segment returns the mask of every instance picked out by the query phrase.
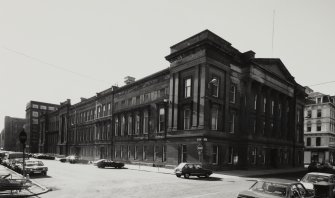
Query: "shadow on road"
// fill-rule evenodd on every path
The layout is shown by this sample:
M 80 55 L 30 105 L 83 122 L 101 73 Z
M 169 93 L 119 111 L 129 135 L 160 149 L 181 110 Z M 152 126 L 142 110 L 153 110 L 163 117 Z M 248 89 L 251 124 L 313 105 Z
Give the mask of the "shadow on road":
M 207 181 L 222 181 L 222 178 L 214 177 L 209 177 L 207 178 L 203 177 L 197 178 L 199 177 L 191 177 L 188 179 L 186 180 L 192 180 Z M 184 179 L 186 178 L 182 178 L 180 179 Z
M 40 175 L 30 175 L 28 176 L 32 179 L 36 179 L 47 178 L 53 178 L 51 176 L 47 175 L 48 176 Z

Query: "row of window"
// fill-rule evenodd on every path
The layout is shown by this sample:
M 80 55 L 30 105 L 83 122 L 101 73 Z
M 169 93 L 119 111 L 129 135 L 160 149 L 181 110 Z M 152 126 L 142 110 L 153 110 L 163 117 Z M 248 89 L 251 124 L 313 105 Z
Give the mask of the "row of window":
M 166 146 L 164 145 L 160 146 L 156 145 L 151 148 L 154 149 L 150 152 L 149 150 L 149 146 L 145 145 L 140 146 L 136 145 L 135 146 L 125 145 L 121 145 L 114 148 L 114 158 L 117 159 L 126 159 L 130 160 L 131 158 L 134 160 L 141 160 L 145 161 L 146 160 L 150 160 L 149 157 L 154 161 L 160 161 L 164 162 L 167 160 L 166 153 Z M 152 152 L 152 157 L 147 154 Z
M 114 132 L 115 136 L 135 135 L 143 134 L 147 134 L 151 131 L 152 120 L 148 110 L 144 110 L 143 112 L 138 111 L 133 114 L 134 113 L 130 113 L 127 115 L 122 114 L 119 116 L 115 116 L 114 123 Z M 162 106 L 157 113 L 159 113 L 158 120 L 158 124 L 157 131 L 160 132 L 165 131 L 165 123 L 166 121 L 165 110 Z
M 209 87 L 211 91 L 211 96 L 219 98 L 220 84 L 220 80 L 219 77 L 215 77 L 215 75 L 209 82 Z M 189 77 L 184 79 L 184 90 L 183 88 L 184 94 L 184 98 L 188 98 L 191 97 L 192 93 L 192 78 Z M 237 84 L 232 83 L 230 87 L 230 91 L 229 98 L 230 103 L 235 103 L 236 101 Z
M 165 96 L 168 95 L 168 88 L 161 88 L 163 89 L 153 91 L 145 94 L 140 95 L 130 98 L 126 99 L 121 101 L 115 102 L 115 109 L 118 109 L 132 106 L 133 105 L 137 105 L 149 102 Z
M 40 105 L 34 104 L 33 103 L 32 108 L 37 109 L 45 110 L 49 110 L 54 111 L 52 110 L 57 110 L 57 107 L 50 106 Z
M 97 109 L 91 109 L 83 112 L 77 113 L 73 116 L 72 115 L 71 124 L 77 123 L 81 123 L 94 120 L 94 119 L 111 115 L 112 111 L 111 110 L 111 103 L 107 103 L 109 104 L 97 104 L 95 108 Z M 96 111 L 98 113 L 95 115 Z
M 263 95 L 263 99 L 262 103 L 263 105 L 262 107 L 263 113 L 266 113 L 267 105 L 269 102 L 271 113 L 271 115 L 274 115 L 276 109 L 275 108 L 275 101 L 270 99 L 270 101 L 268 101 L 268 99 L 264 96 Z M 282 115 L 282 104 L 280 103 L 279 102 L 277 107 L 278 117 L 281 117 Z M 254 110 L 257 111 L 257 101 L 259 100 L 258 96 L 259 98 L 258 94 L 255 94 L 254 97 L 254 102 L 253 100 L 254 106 Z M 287 107 L 286 112 L 287 114 L 289 111 L 289 107 Z
M 317 118 L 321 118 L 322 116 L 322 109 L 317 109 L 317 113 L 316 116 Z M 308 110 L 307 113 L 306 118 L 312 118 L 312 110 Z
M 318 146 L 321 146 L 321 137 L 311 138 L 312 137 L 307 137 L 306 140 L 306 146 L 311 146 L 312 144 L 313 143 L 310 141 L 315 141 L 315 144 L 312 145 Z

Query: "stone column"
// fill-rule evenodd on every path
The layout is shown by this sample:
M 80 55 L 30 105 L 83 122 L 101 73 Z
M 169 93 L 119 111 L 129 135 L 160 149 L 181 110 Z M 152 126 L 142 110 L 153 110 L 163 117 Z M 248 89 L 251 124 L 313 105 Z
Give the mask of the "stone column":
M 195 71 L 193 83 L 193 103 L 192 120 L 192 128 L 197 128 L 198 124 L 198 112 L 199 94 L 200 94 L 198 90 L 199 90 L 200 79 L 199 78 L 199 65 L 195 67 Z

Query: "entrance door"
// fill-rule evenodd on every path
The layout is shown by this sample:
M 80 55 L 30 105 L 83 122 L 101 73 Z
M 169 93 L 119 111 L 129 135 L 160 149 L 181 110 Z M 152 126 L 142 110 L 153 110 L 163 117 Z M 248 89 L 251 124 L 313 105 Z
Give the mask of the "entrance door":
M 270 152 L 270 163 L 269 163 L 272 168 L 277 168 L 278 158 L 278 149 L 271 149 Z

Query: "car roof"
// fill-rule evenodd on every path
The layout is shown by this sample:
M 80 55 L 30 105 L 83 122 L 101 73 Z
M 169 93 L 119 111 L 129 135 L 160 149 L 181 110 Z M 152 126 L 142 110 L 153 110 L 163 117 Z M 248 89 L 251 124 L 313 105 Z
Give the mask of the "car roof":
M 318 175 L 327 176 L 331 176 L 335 174 L 326 173 L 316 172 L 310 172 L 305 175 L 309 174 Z
M 301 183 L 293 180 L 285 179 L 271 178 L 267 178 L 265 179 L 260 179 L 257 181 L 270 182 L 281 184 L 290 184 Z

